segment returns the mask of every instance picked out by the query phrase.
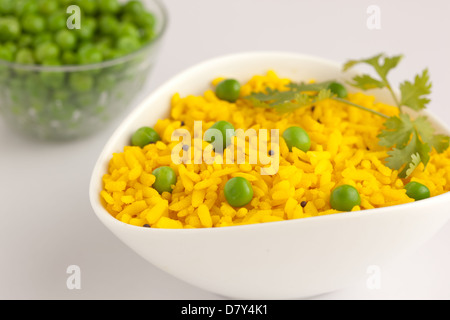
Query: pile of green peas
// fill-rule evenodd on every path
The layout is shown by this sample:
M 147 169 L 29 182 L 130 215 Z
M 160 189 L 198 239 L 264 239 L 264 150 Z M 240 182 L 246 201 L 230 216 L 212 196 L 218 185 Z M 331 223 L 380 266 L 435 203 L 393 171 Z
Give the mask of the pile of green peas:
M 122 4 L 117 0 L 0 0 L 0 59 L 21 64 L 32 65 L 81 65 L 98 63 L 120 57 L 135 51 L 153 39 L 155 35 L 154 31 L 155 17 L 151 12 L 147 12 L 141 1 L 132 0 Z M 75 5 L 79 7 L 80 13 L 79 17 L 75 16 L 76 11 L 67 12 L 70 5 Z M 79 28 L 67 26 L 72 17 L 79 22 Z
M 14 127 L 45 139 L 68 139 L 90 134 L 124 108 L 134 97 L 143 84 L 154 61 L 151 61 L 153 53 L 139 51 L 157 38 L 156 27 L 157 22 L 155 14 L 147 10 L 141 0 L 120 1 L 116 0 L 0 0 L 0 111 Z M 133 58 L 121 60 L 117 59 L 136 52 Z M 73 5 L 77 6 L 79 11 L 67 9 Z M 106 65 L 101 63 L 113 60 L 118 61 Z

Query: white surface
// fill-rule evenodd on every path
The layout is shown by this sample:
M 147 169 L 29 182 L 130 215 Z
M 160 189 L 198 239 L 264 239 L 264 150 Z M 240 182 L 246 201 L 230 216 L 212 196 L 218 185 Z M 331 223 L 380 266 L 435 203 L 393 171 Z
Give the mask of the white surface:
M 98 221 L 89 204 L 88 191 L 90 173 L 101 150 L 120 119 L 102 132 L 88 139 L 62 144 L 36 142 L 13 134 L 0 120 L 0 198 L 1 202 L 0 243 L 0 299 L 218 299 L 222 298 L 184 283 L 157 269 L 129 249 Z M 450 110 L 447 99 L 450 44 L 443 39 L 450 28 L 450 3 L 444 0 L 418 1 L 348 1 L 238 0 L 217 1 L 199 0 L 165 0 L 170 16 L 170 25 L 156 66 L 143 93 L 127 111 L 131 110 L 143 97 L 177 73 L 198 62 L 222 54 L 253 50 L 281 50 L 315 55 L 340 62 L 350 58 L 366 57 L 382 51 L 391 54 L 403 53 L 406 57 L 392 74 L 393 83 L 410 78 L 425 67 L 429 68 L 433 84 L 432 102 L 429 107 L 446 122 L 450 123 Z M 369 290 L 364 282 L 346 289 L 320 296 L 315 299 L 450 299 L 450 225 L 446 224 L 440 232 L 418 250 L 391 265 L 381 268 L 381 289 Z M 381 10 L 381 30 L 369 30 L 366 26 L 367 6 L 377 4 Z M 66 285 L 67 276 L 66 269 L 69 265 L 78 265 L 81 269 L 81 290 L 69 290 Z

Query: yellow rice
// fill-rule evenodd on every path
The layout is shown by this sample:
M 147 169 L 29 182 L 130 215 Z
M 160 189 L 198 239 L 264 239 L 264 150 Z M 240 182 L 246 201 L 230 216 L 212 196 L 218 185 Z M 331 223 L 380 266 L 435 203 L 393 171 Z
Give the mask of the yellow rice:
M 251 106 L 247 100 L 239 99 L 234 103 L 219 100 L 212 89 L 222 78 L 212 80 L 212 87 L 201 95 L 191 95 L 183 97 L 176 93 L 172 97 L 170 118 L 159 120 L 153 127 L 161 137 L 161 141 L 143 147 L 125 146 L 122 152 L 113 154 L 107 172 L 103 177 L 104 188 L 100 195 L 103 205 L 110 214 L 122 222 L 137 226 L 149 226 L 153 228 L 202 228 L 232 226 L 305 218 L 340 213 L 330 207 L 329 198 L 331 192 L 337 185 L 346 184 L 354 186 L 360 192 L 361 205 L 354 207 L 355 211 L 396 205 L 415 201 L 406 195 L 404 185 L 410 181 L 417 181 L 427 186 L 432 197 L 450 190 L 450 149 L 441 154 L 433 152 L 425 171 L 422 163 L 408 179 L 399 179 L 398 172 L 383 165 L 388 150 L 378 145 L 377 135 L 383 127 L 383 118 L 329 99 L 315 104 L 314 108 L 301 108 L 288 114 L 279 114 L 275 111 Z M 211 164 L 174 164 L 171 159 L 171 151 L 180 141 L 171 141 L 172 132 L 183 124 L 190 131 L 193 139 L 202 139 L 193 136 L 193 123 L 200 120 L 203 125 L 203 132 L 218 120 L 230 121 L 236 129 L 277 129 L 281 132 L 293 125 L 300 126 L 308 132 L 312 142 L 310 151 L 304 152 L 295 148 L 290 153 L 283 139 L 279 139 L 280 160 L 278 173 L 271 175 L 260 175 L 261 164 L 241 164 L 220 162 Z M 232 208 L 225 199 L 223 189 L 226 182 L 235 175 L 245 177 L 252 185 L 255 194 L 251 203 L 241 208 Z M 290 80 L 281 78 L 272 70 L 263 75 L 255 75 L 241 87 L 241 97 L 264 90 L 267 86 L 281 91 Z M 150 173 L 156 168 L 164 165 L 171 166 L 177 174 L 177 181 L 172 193 L 159 194 L 152 186 L 156 178 Z M 353 102 L 389 115 L 397 114 L 398 108 L 376 101 L 374 97 L 361 93 L 350 93 L 348 99 Z M 238 143 L 234 137 L 232 145 Z M 204 149 L 208 143 L 202 143 Z M 248 145 L 246 152 L 248 161 Z

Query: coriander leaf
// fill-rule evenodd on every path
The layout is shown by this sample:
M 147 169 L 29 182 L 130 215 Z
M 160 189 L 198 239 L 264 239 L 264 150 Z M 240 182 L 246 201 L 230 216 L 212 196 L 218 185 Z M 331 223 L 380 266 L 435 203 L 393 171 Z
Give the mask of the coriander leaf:
M 395 116 L 391 117 L 386 121 L 384 125 L 386 129 L 382 130 L 378 136 L 379 140 L 379 145 L 387 147 L 391 147 L 395 146 L 398 148 L 402 148 L 406 146 L 410 140 L 412 134 L 414 130 L 414 126 L 412 120 L 408 115 L 404 114 L 400 114 L 399 116 Z
M 429 161 L 431 148 L 433 147 L 440 153 L 449 147 L 449 137 L 442 135 L 435 135 L 433 126 L 424 115 L 412 120 L 408 114 L 401 114 L 397 116 L 390 117 L 385 123 L 385 128 L 378 136 L 380 145 L 388 147 L 394 147 L 394 149 L 388 152 L 389 157 L 386 160 L 386 165 L 391 168 L 398 170 L 403 169 L 398 175 L 403 178 L 406 177 L 418 166 L 417 162 L 419 158 L 425 167 Z
M 391 57 L 387 57 L 383 54 L 379 54 L 375 56 L 370 58 L 358 60 L 351 60 L 344 64 L 343 70 L 345 71 L 354 66 L 360 63 L 364 63 L 369 65 L 373 67 L 380 78 L 379 82 L 371 81 L 371 86 L 375 85 L 379 88 L 387 88 L 391 94 L 398 108 L 400 108 L 400 104 L 397 97 L 392 88 L 387 78 L 388 73 L 394 68 L 398 65 L 403 56 L 401 55 Z M 361 80 L 357 76 L 352 80 L 358 84 Z M 360 88 L 364 89 L 364 86 L 360 86 Z
M 449 137 L 445 135 L 441 134 L 438 134 L 433 136 L 432 140 L 429 141 L 430 145 L 431 145 L 435 148 L 438 153 L 441 153 L 448 149 L 449 145 Z
M 291 91 L 281 91 L 272 89 L 268 87 L 266 87 L 265 92 L 261 92 L 253 93 L 250 96 L 256 99 L 264 102 L 279 101 L 285 101 L 294 99 L 296 95 L 296 93 Z
M 386 79 L 389 71 L 396 67 L 403 57 L 402 55 L 395 56 L 391 57 L 387 57 L 382 53 L 372 57 L 364 59 L 358 60 L 351 60 L 345 63 L 343 68 L 344 72 L 358 64 L 362 63 L 367 64 L 373 67 L 377 73 L 381 78 L 383 83 L 387 86 L 387 81 Z
M 255 107 L 260 107 L 276 109 L 278 112 L 283 113 L 289 112 L 302 107 L 308 106 L 312 104 L 332 97 L 333 93 L 328 89 L 328 85 L 333 81 L 327 81 L 327 82 L 307 84 L 302 83 L 298 84 L 291 83 L 286 86 L 291 90 L 283 91 L 275 90 L 268 87 L 263 92 L 253 93 L 246 97 L 245 98 L 251 102 Z
M 334 95 L 331 91 L 330 89 L 321 89 L 318 93 L 316 97 L 313 101 L 313 103 L 314 103 L 330 98 Z
M 413 83 L 406 81 L 400 84 L 400 88 L 401 96 L 400 104 L 411 108 L 412 109 L 417 111 L 425 108 L 430 101 L 431 100 L 423 96 L 430 94 L 432 85 L 430 81 L 427 68 L 420 75 L 416 75 Z
M 377 62 L 383 55 L 384 54 L 379 54 L 371 58 L 366 59 L 354 60 L 350 60 L 345 63 L 344 62 L 343 71 L 346 71 L 358 64 L 363 63 L 374 64 L 376 60 Z
M 435 148 L 438 153 L 445 151 L 449 146 L 449 137 L 445 135 L 441 134 L 435 134 L 434 126 L 429 122 L 428 118 L 424 116 L 420 116 L 414 120 L 414 126 L 423 142 L 428 143 L 430 146 Z
M 406 176 L 406 177 L 410 176 L 413 172 L 418 166 L 421 162 L 421 158 L 419 154 L 420 153 L 416 153 L 411 155 L 411 160 L 405 172 Z
M 354 77 L 353 79 L 353 83 L 349 83 L 353 86 L 359 88 L 363 90 L 367 90 L 377 88 L 382 88 L 386 86 L 383 82 L 373 78 L 370 75 L 364 74 L 360 76 L 359 75 Z
M 299 83 L 299 84 L 291 82 L 292 83 L 287 84 L 287 86 L 290 90 L 295 91 L 301 92 L 304 91 L 320 91 L 320 90 L 328 88 L 329 85 L 335 81 L 326 81 L 324 82 L 314 83 L 310 83 L 304 84 L 306 83 Z
M 438 152 L 442 152 L 449 147 L 449 137 L 442 135 L 435 135 L 433 126 L 424 115 L 412 120 L 408 114 L 401 114 L 397 116 L 390 117 L 385 123 L 385 128 L 378 136 L 380 145 L 387 147 L 394 147 L 394 150 L 388 152 L 389 157 L 386 160 L 386 165 L 391 168 L 398 170 L 403 168 L 399 175 L 404 178 L 409 175 L 406 170 L 412 171 L 417 165 L 413 165 L 411 161 L 417 161 L 417 156 L 412 157 L 412 155 L 418 154 L 422 163 L 426 166 L 430 156 L 431 147 L 434 147 Z
M 384 59 L 384 63 L 382 66 L 381 64 L 378 70 L 377 68 L 377 71 L 383 79 L 386 79 L 388 72 L 396 67 L 403 57 L 402 55 L 398 55 L 398 56 L 389 57 L 385 57 Z
M 246 97 L 245 98 L 252 103 L 253 107 L 257 107 L 270 108 L 275 109 L 281 113 L 289 112 L 298 108 L 301 106 L 309 104 L 311 99 L 308 95 L 293 91 L 284 91 L 274 90 L 270 88 L 266 88 L 264 92 L 253 93 Z
M 403 169 L 399 173 L 399 177 L 404 178 L 408 177 L 412 171 L 407 169 L 413 168 L 411 166 L 416 166 L 417 156 L 412 156 L 418 154 L 422 163 L 426 166 L 429 160 L 429 156 L 430 148 L 428 144 L 421 142 L 418 136 L 416 131 L 414 130 L 412 134 L 412 138 L 408 145 L 402 148 L 395 148 L 388 152 L 389 157 L 386 160 L 386 164 L 389 168 L 397 170 Z
M 315 95 L 310 95 L 302 93 L 298 93 L 297 97 L 292 101 L 280 102 L 276 104 L 271 103 L 269 106 L 276 109 L 278 112 L 283 113 L 289 112 L 302 107 L 306 107 L 318 102 L 329 98 L 333 96 L 331 90 L 327 89 L 322 89 Z

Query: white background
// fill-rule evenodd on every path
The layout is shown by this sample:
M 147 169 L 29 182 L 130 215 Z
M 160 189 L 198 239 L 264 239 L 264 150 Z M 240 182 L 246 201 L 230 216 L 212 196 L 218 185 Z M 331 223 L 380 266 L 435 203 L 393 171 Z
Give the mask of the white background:
M 0 118 L 0 299 L 219 299 L 223 298 L 191 286 L 157 269 L 129 249 L 99 222 L 91 209 L 88 197 L 88 184 L 95 161 L 107 139 L 122 119 L 117 120 L 101 132 L 87 139 L 63 143 L 49 143 L 30 140 L 10 131 Z M 449 92 L 450 46 L 448 39 L 450 28 L 450 2 L 443 0 L 415 1 L 347 0 L 331 1 L 283 0 L 164 0 L 170 14 L 170 22 L 160 53 L 158 62 L 151 74 L 144 90 L 126 110 L 124 116 L 134 108 L 144 96 L 182 70 L 206 59 L 229 53 L 258 50 L 281 50 L 313 55 L 341 62 L 351 58 L 367 57 L 380 52 L 391 54 L 404 54 L 405 58 L 390 78 L 395 83 L 412 77 L 425 67 L 429 68 L 433 85 L 432 103 L 428 107 L 450 124 L 450 108 L 447 96 Z M 405 257 L 400 258 L 381 270 L 381 289 L 369 290 L 365 283 L 355 284 L 342 290 L 317 297 L 312 299 L 450 299 L 450 223 L 420 249 Z M 66 286 L 68 265 L 78 265 L 81 269 L 81 290 L 69 290 Z M 381 10 L 381 30 L 369 30 L 366 25 L 368 5 L 378 5 Z

